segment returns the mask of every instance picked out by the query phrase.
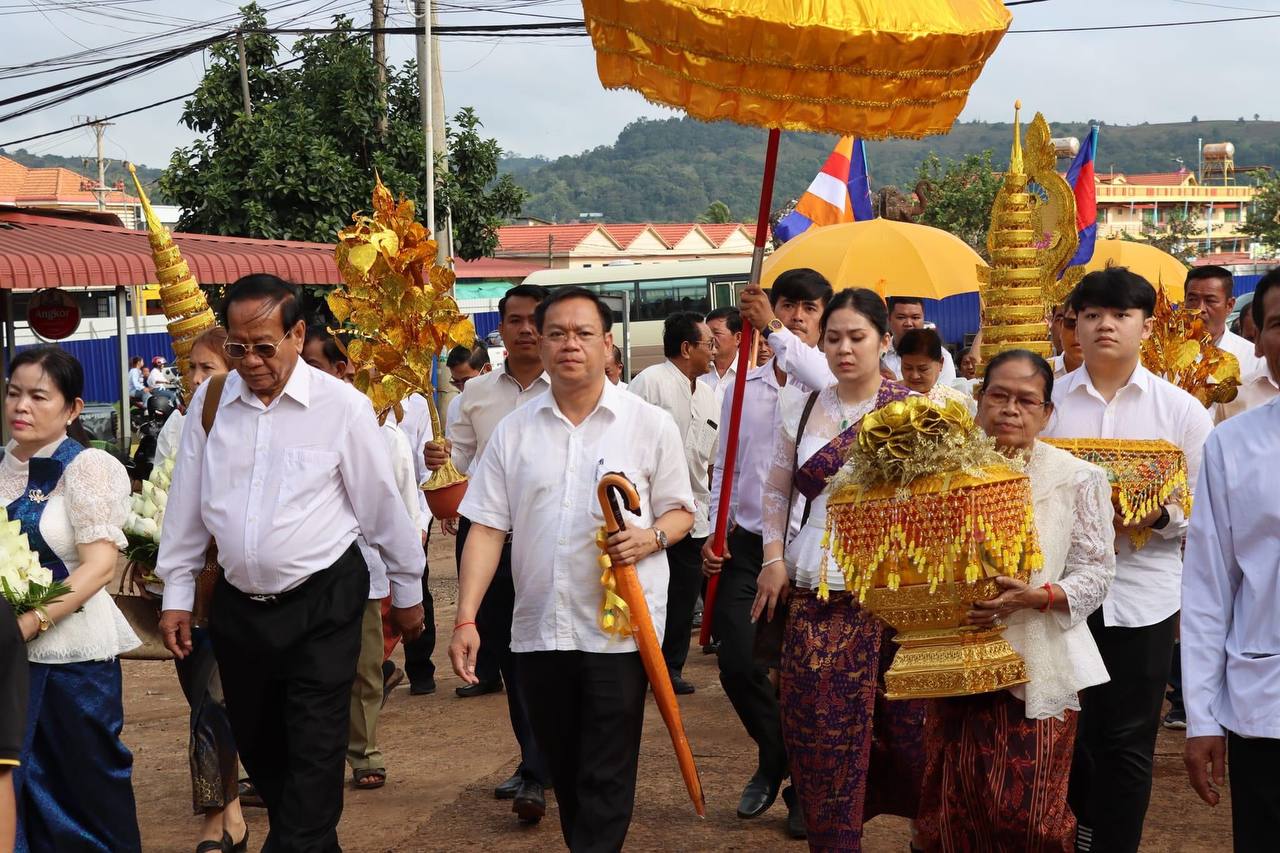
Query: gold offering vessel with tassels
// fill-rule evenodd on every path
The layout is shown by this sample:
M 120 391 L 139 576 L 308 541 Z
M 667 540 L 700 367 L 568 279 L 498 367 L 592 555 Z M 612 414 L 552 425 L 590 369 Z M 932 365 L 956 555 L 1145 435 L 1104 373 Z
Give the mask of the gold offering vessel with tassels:
M 133 164 L 129 163 L 127 167 L 139 196 L 148 228 L 148 237 L 156 269 L 161 301 L 184 389 L 188 395 L 191 391 L 187 379 L 190 363 L 190 355 L 195 339 L 218 323 L 203 292 L 167 228 L 160 223 L 138 178 Z
M 923 397 L 911 397 L 867 415 L 847 464 L 832 482 L 823 546 L 844 576 L 846 588 L 858 596 L 863 605 L 898 631 L 895 640 L 900 646 L 885 677 L 886 695 L 892 699 L 961 696 L 1004 689 L 1027 681 L 1025 663 L 1002 636 L 1004 626 L 981 627 L 964 624 L 974 601 L 993 599 L 1001 592 L 994 578 L 1003 575 L 1026 581 L 1041 564 L 1028 478 L 999 453 L 957 400 L 940 407 Z M 828 595 L 824 576 L 818 595 Z

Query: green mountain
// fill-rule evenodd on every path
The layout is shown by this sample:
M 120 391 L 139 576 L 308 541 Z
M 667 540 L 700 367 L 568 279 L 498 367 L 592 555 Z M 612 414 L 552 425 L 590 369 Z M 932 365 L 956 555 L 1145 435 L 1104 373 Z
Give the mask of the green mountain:
M 624 127 L 615 144 L 556 159 L 509 157 L 501 166 L 531 193 L 522 211 L 526 215 L 560 222 L 576 220 L 581 213 L 600 213 L 612 221 L 693 221 L 716 199 L 728 204 L 735 220 L 752 220 L 757 209 L 766 134 L 761 130 L 728 123 L 706 123 L 685 117 L 660 120 L 638 120 Z M 1280 123 L 1241 119 L 1233 121 L 1197 121 L 1169 124 L 1101 125 L 1096 165 L 1097 171 L 1140 172 L 1177 171 L 1179 158 L 1191 171 L 1197 166 L 1197 141 L 1235 143 L 1237 166 L 1270 166 L 1280 170 Z M 1011 123 L 973 122 L 955 125 L 950 135 L 919 140 L 892 140 L 867 144 L 872 190 L 888 185 L 913 185 L 917 166 L 930 151 L 950 160 L 991 149 L 999 167 L 1006 167 L 1013 133 Z M 781 140 L 774 209 L 803 193 L 833 147 L 835 137 L 785 132 Z M 1086 136 L 1090 122 L 1051 124 L 1054 136 Z
M 90 156 L 76 157 L 69 157 L 50 154 L 33 154 L 23 149 L 10 151 L 0 148 L 0 156 L 5 156 L 23 165 L 34 168 L 62 167 L 89 177 L 96 175 L 96 158 Z M 157 204 L 168 203 L 156 183 L 163 169 L 151 168 L 135 163 L 139 178 L 150 199 Z M 114 186 L 120 181 L 124 181 L 126 192 L 132 194 L 134 190 L 130 177 L 122 162 L 118 160 L 110 160 L 105 170 L 105 177 L 107 186 Z

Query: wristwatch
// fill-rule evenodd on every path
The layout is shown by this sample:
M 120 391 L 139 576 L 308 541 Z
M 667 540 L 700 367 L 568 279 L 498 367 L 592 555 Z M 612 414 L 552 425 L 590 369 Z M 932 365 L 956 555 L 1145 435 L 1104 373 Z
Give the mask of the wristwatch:
M 655 527 L 653 528 L 656 542 L 660 550 L 666 550 L 668 547 L 668 538 L 664 531 L 659 528 Z
M 50 629 L 53 625 L 52 621 L 45 611 L 41 608 L 37 608 L 32 611 L 37 617 L 39 623 L 38 632 L 43 633 Z
M 783 323 L 775 317 L 775 318 L 771 320 L 761 332 L 762 335 L 766 341 L 773 332 L 781 331 L 784 328 Z
M 1170 522 L 1171 518 L 1167 507 L 1163 506 L 1162 505 L 1159 517 L 1153 522 L 1152 527 L 1155 530 L 1163 530 Z

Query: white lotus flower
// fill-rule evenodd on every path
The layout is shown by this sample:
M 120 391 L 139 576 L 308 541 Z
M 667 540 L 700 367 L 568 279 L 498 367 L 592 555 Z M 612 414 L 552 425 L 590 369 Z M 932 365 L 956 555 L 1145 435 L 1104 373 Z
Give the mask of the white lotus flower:
M 154 539 L 158 539 L 159 531 L 159 527 L 154 518 L 143 517 L 138 521 L 138 529 L 139 535 L 146 536 Z

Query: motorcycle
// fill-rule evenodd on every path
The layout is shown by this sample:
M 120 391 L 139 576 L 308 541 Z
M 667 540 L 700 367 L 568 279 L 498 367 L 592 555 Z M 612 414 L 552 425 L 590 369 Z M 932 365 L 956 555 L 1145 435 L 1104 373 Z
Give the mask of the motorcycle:
M 153 395 L 148 401 L 146 407 L 135 417 L 131 411 L 131 421 L 134 433 L 138 438 L 138 445 L 131 458 L 124 463 L 132 480 L 145 481 L 150 477 L 155 460 L 158 436 L 166 420 L 176 409 L 176 404 L 169 396 Z

